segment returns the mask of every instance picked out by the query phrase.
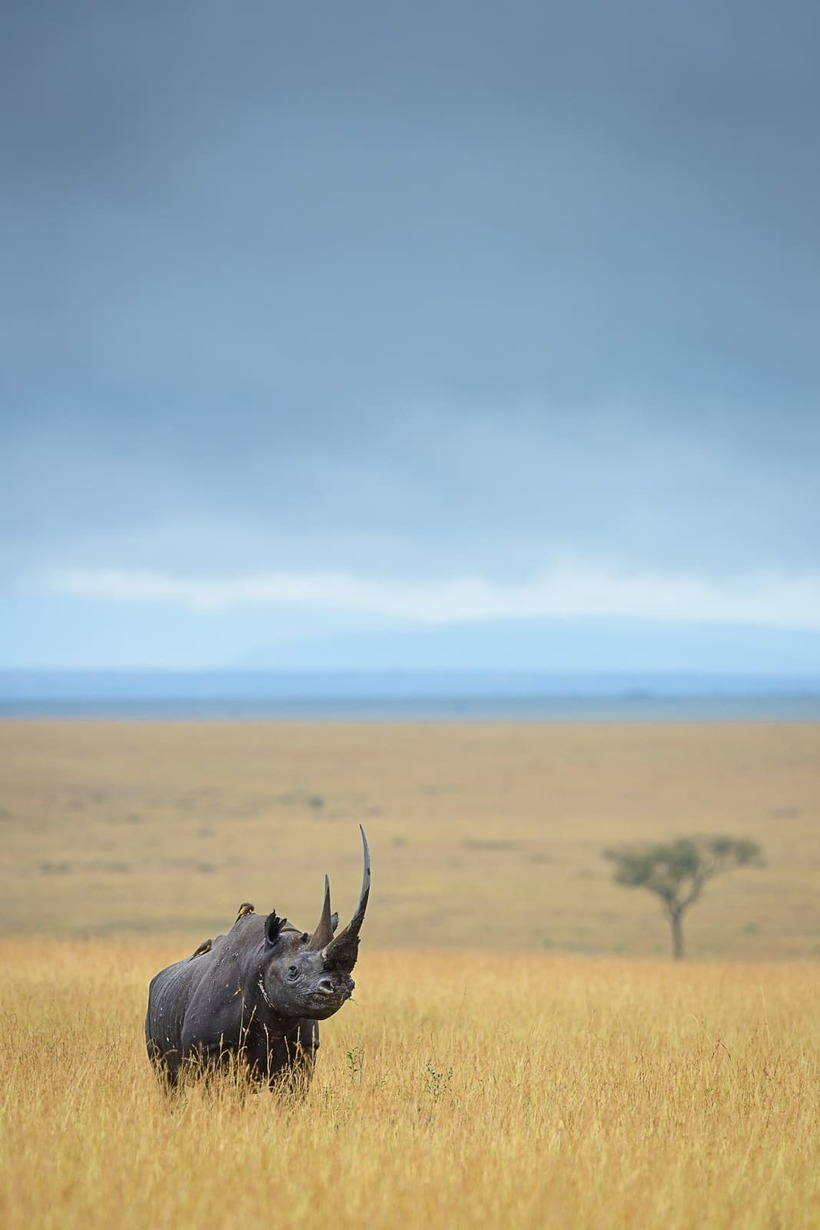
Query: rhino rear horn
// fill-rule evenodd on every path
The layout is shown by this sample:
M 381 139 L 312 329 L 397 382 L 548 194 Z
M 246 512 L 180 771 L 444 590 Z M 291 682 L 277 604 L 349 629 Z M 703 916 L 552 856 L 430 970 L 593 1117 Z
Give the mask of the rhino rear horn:
M 358 952 L 359 934 L 365 915 L 370 891 L 371 875 L 370 853 L 365 833 L 360 824 L 363 847 L 363 877 L 358 905 L 352 919 L 345 929 L 327 944 L 323 951 L 325 966 L 329 969 L 340 969 L 350 972 L 355 964 Z
M 316 951 L 323 949 L 332 939 L 335 929 L 331 912 L 329 876 L 325 875 L 325 893 L 322 911 L 319 922 L 309 942 L 309 948 Z

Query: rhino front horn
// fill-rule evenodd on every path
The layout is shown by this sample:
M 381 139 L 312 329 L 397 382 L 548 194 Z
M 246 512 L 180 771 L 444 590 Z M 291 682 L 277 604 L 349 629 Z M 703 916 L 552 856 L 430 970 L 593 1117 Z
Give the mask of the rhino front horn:
M 371 873 L 370 854 L 365 832 L 360 824 L 363 847 L 363 877 L 359 901 L 353 917 L 343 931 L 324 948 L 322 955 L 327 969 L 339 969 L 349 973 L 354 967 L 358 955 L 359 934 L 365 915 L 370 891 Z

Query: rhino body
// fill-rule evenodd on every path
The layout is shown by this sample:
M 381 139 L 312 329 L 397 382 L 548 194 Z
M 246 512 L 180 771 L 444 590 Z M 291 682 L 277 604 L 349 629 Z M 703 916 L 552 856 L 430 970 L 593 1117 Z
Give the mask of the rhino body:
M 329 881 L 325 880 L 325 898 L 319 923 L 312 935 L 297 929 L 274 911 L 266 916 L 242 910 L 229 933 L 199 946 L 195 954 L 160 971 L 151 981 L 145 1031 L 148 1054 L 161 1081 L 175 1087 L 183 1070 L 205 1073 L 238 1060 L 246 1065 L 254 1080 L 272 1086 L 283 1080 L 310 1080 L 319 1043 L 319 1022 L 333 1015 L 351 995 L 355 984 L 350 976 L 358 954 L 359 933 L 366 909 L 370 885 L 370 859 L 366 838 L 362 829 L 364 872 L 359 902 L 353 918 L 341 934 L 334 936 L 336 916 L 331 914 Z

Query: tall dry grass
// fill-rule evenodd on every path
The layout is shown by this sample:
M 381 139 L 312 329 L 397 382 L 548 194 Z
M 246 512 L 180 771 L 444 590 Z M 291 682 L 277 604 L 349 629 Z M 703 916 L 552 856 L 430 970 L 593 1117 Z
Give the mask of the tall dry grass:
M 315 1083 L 304 1101 L 247 1093 L 228 1083 L 217 1089 L 192 1088 L 170 1103 L 159 1094 L 144 1053 L 141 1033 L 148 977 L 181 951 L 166 943 L 40 940 L 0 942 L 3 988 L 0 1087 L 3 1131 L 0 1222 L 7 1230 L 94 1228 L 279 1227 L 620 1227 L 807 1228 L 819 1223 L 818 970 L 811 964 L 673 966 L 669 963 L 472 952 L 366 951 L 357 967 L 358 999 L 325 1025 Z

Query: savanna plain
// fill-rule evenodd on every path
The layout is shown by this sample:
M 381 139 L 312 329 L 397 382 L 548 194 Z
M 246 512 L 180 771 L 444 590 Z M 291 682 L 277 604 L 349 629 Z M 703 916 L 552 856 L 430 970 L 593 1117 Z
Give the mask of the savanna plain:
M 241 1227 L 263 1220 L 285 1227 L 361 1226 L 814 1227 L 820 1222 L 820 727 L 812 725 L 356 725 L 9 722 L 0 724 L 0 969 L 2 976 L 0 1223 L 5 1227 Z M 155 971 L 231 925 L 243 899 L 313 928 L 327 869 L 343 921 L 355 905 L 360 873 L 359 821 L 366 827 L 373 854 L 373 887 L 352 1003 L 324 1025 L 315 1080 L 304 1097 L 252 1093 L 238 1074 L 167 1100 L 154 1082 L 141 1039 L 148 982 Z M 617 887 L 600 852 L 609 845 L 694 833 L 725 833 L 759 841 L 767 864 L 716 878 L 687 918 L 688 962 L 670 962 L 666 926 L 651 894 Z

